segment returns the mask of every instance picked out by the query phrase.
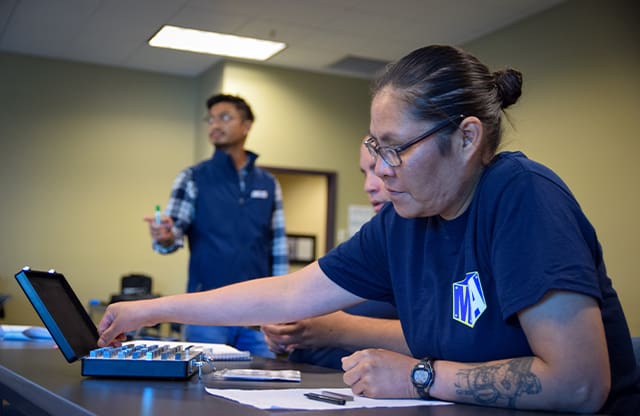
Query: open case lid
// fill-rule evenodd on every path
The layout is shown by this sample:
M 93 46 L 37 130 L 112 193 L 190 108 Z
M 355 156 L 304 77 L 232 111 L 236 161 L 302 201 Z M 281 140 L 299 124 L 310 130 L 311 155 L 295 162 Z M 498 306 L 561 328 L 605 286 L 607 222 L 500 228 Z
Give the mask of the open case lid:
M 98 333 L 96 327 L 64 276 L 54 271 L 35 271 L 26 267 L 15 275 L 16 279 L 61 351 L 68 362 L 72 362 L 86 355 L 93 349 L 97 348 Z

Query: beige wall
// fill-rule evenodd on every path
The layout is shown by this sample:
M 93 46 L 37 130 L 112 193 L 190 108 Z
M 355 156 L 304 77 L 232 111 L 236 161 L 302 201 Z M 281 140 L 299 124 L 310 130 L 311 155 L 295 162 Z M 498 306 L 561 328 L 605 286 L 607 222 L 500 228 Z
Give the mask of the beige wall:
M 3 192 L 0 225 L 0 291 L 14 294 L 7 306 L 7 322 L 38 322 L 16 285 L 12 276 L 24 263 L 39 268 L 55 268 L 67 274 L 83 302 L 117 292 L 120 275 L 136 270 L 155 275 L 156 290 L 165 294 L 181 292 L 186 284 L 186 252 L 164 257 L 151 253 L 146 229 L 140 218 L 158 203 L 165 204 L 173 177 L 180 169 L 211 154 L 199 120 L 204 114 L 204 98 L 218 90 L 245 95 L 256 111 L 257 120 L 247 146 L 261 154 L 259 162 L 267 166 L 338 171 L 338 228 L 346 228 L 346 208 L 349 203 L 365 203 L 356 162 L 360 136 L 368 126 L 368 85 L 365 81 L 238 63 L 217 66 L 196 80 L 125 70 L 0 54 L 0 185 Z M 572 0 L 557 8 L 465 46 L 494 68 L 511 65 L 525 72 L 524 96 L 511 113 L 515 129 L 508 130 L 509 147 L 523 148 L 528 155 L 552 167 L 568 182 L 598 231 L 610 274 L 619 292 L 634 335 L 640 335 L 640 286 L 634 275 L 639 227 L 634 210 L 640 200 L 637 182 L 640 168 L 636 160 L 640 145 L 633 123 L 640 107 L 639 52 L 637 44 L 636 7 L 633 1 Z
M 637 24 L 638 12 L 637 1 L 572 0 L 557 8 L 464 46 L 493 68 L 511 66 L 522 71 L 524 75 L 523 97 L 511 112 L 513 126 L 508 135 L 509 147 L 523 149 L 528 156 L 549 165 L 567 182 L 595 227 L 602 244 L 608 271 L 619 294 L 633 334 L 640 337 L 640 281 L 636 276 L 635 260 L 639 247 L 640 223 L 636 212 L 640 201 L 640 164 L 636 158 L 640 153 L 640 137 L 635 123 L 640 115 L 640 30 Z
M 126 273 L 140 271 L 159 277 L 154 281 L 156 291 L 166 293 L 182 291 L 185 286 L 186 254 L 182 253 L 169 257 L 162 257 L 152 253 L 143 215 L 151 213 L 155 204 L 165 204 L 171 183 L 179 170 L 193 161 L 195 97 L 193 81 L 175 77 L 12 55 L 0 54 L 0 188 L 2 192 L 2 214 L 0 218 L 0 292 L 10 292 L 14 296 L 5 306 L 8 323 L 38 321 L 12 276 L 25 264 L 38 269 L 54 268 L 66 274 L 84 304 L 91 298 L 107 299 L 110 294 L 119 291 L 119 277 Z
M 368 128 L 368 81 L 235 63 L 215 67 L 199 78 L 191 79 L 0 53 L 0 159 L 2 199 L 0 262 L 0 292 L 13 294 L 6 306 L 7 323 L 39 323 L 12 276 L 25 264 L 38 269 L 54 268 L 66 274 L 84 305 L 92 298 L 105 300 L 119 289 L 119 277 L 130 272 L 143 272 L 154 276 L 154 291 L 163 294 L 180 293 L 185 289 L 188 254 L 185 250 L 169 256 L 160 256 L 151 251 L 148 233 L 141 217 L 151 213 L 156 203 L 165 206 L 174 177 L 183 168 L 209 156 L 211 152 L 201 120 L 205 113 L 204 101 L 213 92 L 222 91 L 241 94 L 252 104 L 257 116 L 247 146 L 261 154 L 259 163 L 275 167 L 317 169 L 338 172 L 338 211 L 346 211 L 346 204 L 364 202 L 357 164 L 359 138 Z M 345 214 L 338 213 L 338 227 L 345 227 Z M 287 215 L 296 215 L 291 208 Z

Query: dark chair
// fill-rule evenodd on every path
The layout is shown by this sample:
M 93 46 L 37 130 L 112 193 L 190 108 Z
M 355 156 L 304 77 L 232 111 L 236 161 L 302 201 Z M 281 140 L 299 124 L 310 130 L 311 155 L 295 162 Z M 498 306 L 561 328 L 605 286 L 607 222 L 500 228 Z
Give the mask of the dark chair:
M 4 304 L 11 296 L 12 295 L 6 294 L 1 294 L 0 292 L 0 319 L 2 319 L 5 317 Z
M 142 274 L 130 274 L 121 277 L 121 290 L 119 294 L 112 295 L 110 303 L 133 300 L 147 299 L 157 296 L 152 294 L 152 277 Z
M 152 293 L 152 277 L 147 275 L 134 273 L 122 276 L 121 281 L 121 293 L 112 295 L 110 303 L 154 298 L 160 296 Z M 168 336 L 164 336 L 160 333 L 167 332 L 162 330 L 161 323 L 151 327 L 145 327 L 127 334 L 127 337 L 131 339 L 146 339 L 175 341 L 180 340 L 182 336 L 182 327 L 180 324 L 170 323 Z
M 141 274 L 132 274 L 121 277 L 121 294 L 138 294 L 147 295 L 152 293 L 152 279 L 150 276 Z

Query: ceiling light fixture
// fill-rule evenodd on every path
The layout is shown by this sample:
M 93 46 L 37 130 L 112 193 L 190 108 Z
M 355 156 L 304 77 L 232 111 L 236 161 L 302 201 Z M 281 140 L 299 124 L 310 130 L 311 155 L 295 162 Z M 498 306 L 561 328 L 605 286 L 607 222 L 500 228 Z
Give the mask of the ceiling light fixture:
M 151 46 L 189 51 L 194 52 L 258 60 L 266 60 L 285 48 L 287 44 L 280 42 L 276 42 L 232 35 L 185 28 L 175 26 L 165 25 L 148 41 Z

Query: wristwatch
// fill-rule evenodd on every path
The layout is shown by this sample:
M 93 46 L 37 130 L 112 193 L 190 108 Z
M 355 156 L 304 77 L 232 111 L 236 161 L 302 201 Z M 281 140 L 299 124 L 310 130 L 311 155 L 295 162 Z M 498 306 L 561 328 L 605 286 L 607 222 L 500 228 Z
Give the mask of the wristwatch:
M 418 363 L 414 367 L 411 374 L 411 381 L 420 397 L 427 400 L 431 398 L 429 391 L 435 379 L 435 373 L 433 365 L 434 361 L 433 359 L 428 357 L 423 359 Z

